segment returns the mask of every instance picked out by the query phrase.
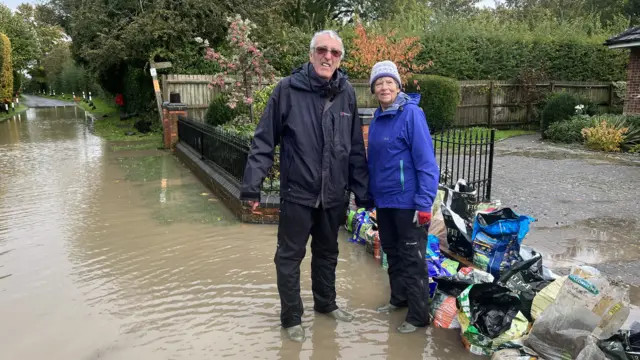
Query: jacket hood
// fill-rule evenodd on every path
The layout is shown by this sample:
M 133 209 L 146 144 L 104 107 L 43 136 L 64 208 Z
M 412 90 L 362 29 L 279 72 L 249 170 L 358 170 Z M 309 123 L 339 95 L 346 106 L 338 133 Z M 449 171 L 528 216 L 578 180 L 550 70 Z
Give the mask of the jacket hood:
M 313 66 L 309 61 L 293 71 L 291 75 L 291 86 L 298 89 L 321 94 L 324 96 L 330 95 L 334 95 L 343 91 L 347 82 L 348 77 L 345 71 L 339 68 L 335 72 L 331 80 L 328 81 L 318 76 Z
M 420 100 L 422 95 L 418 93 L 412 93 L 408 94 L 403 92 L 400 92 L 397 97 L 393 104 L 383 111 L 380 106 L 376 111 L 375 117 L 382 115 L 394 114 L 402 107 L 411 104 L 419 106 Z

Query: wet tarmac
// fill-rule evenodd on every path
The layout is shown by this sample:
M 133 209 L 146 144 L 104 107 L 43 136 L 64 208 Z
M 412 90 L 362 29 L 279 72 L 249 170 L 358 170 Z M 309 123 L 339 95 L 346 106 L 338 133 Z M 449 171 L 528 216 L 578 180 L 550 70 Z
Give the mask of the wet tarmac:
M 0 124 L 0 319 L 0 347 L 3 359 L 210 359 L 214 358 L 305 359 L 468 359 L 473 357 L 462 347 L 457 331 L 432 329 L 409 335 L 398 334 L 394 328 L 403 320 L 403 313 L 386 316 L 373 311 L 389 298 L 387 275 L 361 246 L 347 241 L 345 232 L 341 236 L 337 283 L 339 305 L 353 312 L 357 319 L 351 324 L 338 323 L 312 311 L 309 257 L 302 265 L 303 324 L 307 329 L 308 340 L 301 345 L 288 341 L 279 327 L 279 306 L 273 261 L 276 227 L 240 224 L 170 153 L 158 150 L 118 151 L 87 131 L 88 118 L 77 107 L 29 109 L 19 119 Z
M 25 105 L 31 108 L 41 108 L 58 107 L 71 106 L 75 106 L 74 102 L 69 101 L 65 101 L 43 97 L 31 95 L 23 94 L 24 102 Z

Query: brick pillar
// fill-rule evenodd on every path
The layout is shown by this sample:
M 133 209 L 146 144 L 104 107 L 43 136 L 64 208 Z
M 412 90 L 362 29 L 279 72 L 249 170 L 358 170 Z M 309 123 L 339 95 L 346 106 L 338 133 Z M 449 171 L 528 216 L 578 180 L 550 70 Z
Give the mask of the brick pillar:
M 640 115 L 640 48 L 636 47 L 631 49 L 627 77 L 627 90 L 624 108 L 624 113 L 627 114 Z
M 178 140 L 178 128 L 177 124 L 178 118 L 181 115 L 186 117 L 187 114 L 186 109 L 187 108 L 186 104 L 178 103 L 173 103 L 163 102 L 163 143 L 165 149 L 173 149 Z

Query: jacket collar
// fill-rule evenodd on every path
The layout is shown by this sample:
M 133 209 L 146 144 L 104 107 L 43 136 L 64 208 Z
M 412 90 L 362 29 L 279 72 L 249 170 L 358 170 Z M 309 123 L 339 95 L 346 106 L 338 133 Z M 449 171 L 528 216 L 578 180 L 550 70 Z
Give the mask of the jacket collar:
M 401 91 L 396 98 L 393 104 L 383 111 L 381 107 L 377 108 L 374 114 L 374 118 L 382 116 L 394 116 L 398 111 L 402 111 L 403 106 L 407 104 L 419 104 L 420 98 L 420 94 L 407 94 Z

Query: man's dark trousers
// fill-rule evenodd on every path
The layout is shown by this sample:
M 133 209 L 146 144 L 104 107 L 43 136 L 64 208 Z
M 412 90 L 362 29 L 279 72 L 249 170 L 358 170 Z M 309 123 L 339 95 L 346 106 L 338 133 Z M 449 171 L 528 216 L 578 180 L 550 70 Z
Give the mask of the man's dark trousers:
M 306 253 L 306 245 L 310 235 L 312 239 L 311 245 L 312 255 L 311 267 L 312 287 L 315 310 L 321 313 L 328 313 L 338 309 L 336 303 L 335 274 L 339 252 L 337 239 L 341 218 L 345 217 L 344 206 L 337 206 L 330 208 L 313 208 L 285 201 L 280 204 L 280 212 L 278 232 L 278 243 L 274 261 L 276 266 L 278 291 L 281 299 L 281 324 L 285 328 L 301 324 L 301 318 L 303 314 L 303 306 L 300 294 L 300 265 Z

